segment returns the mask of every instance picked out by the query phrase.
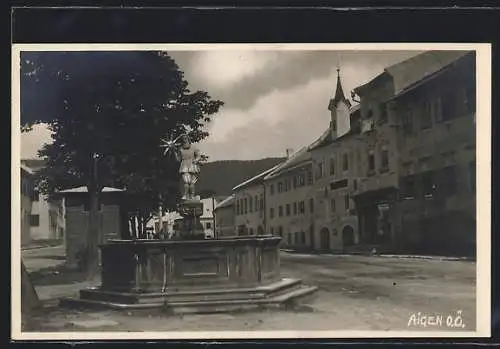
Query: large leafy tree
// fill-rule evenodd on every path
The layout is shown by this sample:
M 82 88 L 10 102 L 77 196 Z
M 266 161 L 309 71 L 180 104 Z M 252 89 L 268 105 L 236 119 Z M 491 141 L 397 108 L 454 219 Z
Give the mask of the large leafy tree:
M 44 121 L 53 133 L 53 142 L 44 146 L 39 154 L 47 160 L 47 165 L 40 173 L 40 185 L 42 192 L 51 194 L 58 190 L 77 185 L 87 185 L 90 200 L 89 219 L 89 228 L 83 264 L 91 278 L 97 269 L 98 238 L 100 234 L 98 220 L 99 197 L 103 187 L 109 185 L 126 187 L 131 199 L 129 208 L 142 217 L 148 217 L 161 200 L 164 207 L 172 207 L 178 190 L 177 164 L 172 156 L 163 156 L 159 143 L 162 137 L 175 137 L 188 128 L 193 141 L 197 142 L 208 136 L 204 126 L 224 103 L 213 99 L 204 91 L 190 91 L 182 72 L 172 58 L 166 52 L 138 51 L 113 51 L 103 52 L 23 52 L 21 58 L 21 119 L 26 131 L 34 124 Z

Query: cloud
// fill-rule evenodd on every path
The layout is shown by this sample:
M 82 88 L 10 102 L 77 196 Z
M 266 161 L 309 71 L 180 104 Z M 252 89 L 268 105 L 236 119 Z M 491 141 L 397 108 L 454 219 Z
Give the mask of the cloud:
M 203 80 L 209 85 L 217 89 L 226 89 L 230 88 L 235 84 L 246 78 L 251 77 L 256 74 L 277 59 L 278 55 L 276 51 L 272 52 L 260 51 L 205 51 L 197 54 L 191 63 L 195 68 L 192 73 L 199 79 Z
M 287 147 L 298 149 L 314 140 L 328 127 L 330 116 L 327 108 L 329 100 L 334 93 L 336 85 L 336 67 L 340 62 L 343 88 L 347 96 L 353 88 L 366 82 L 383 71 L 388 66 L 413 56 L 419 52 L 403 51 L 225 51 L 183 51 L 169 52 L 183 71 L 193 90 L 198 89 L 206 90 L 214 98 L 223 100 L 225 105 L 208 126 L 211 136 L 199 146 L 212 160 L 229 159 L 256 159 L 269 156 L 283 156 Z M 22 157 L 34 157 L 42 144 L 50 140 L 50 132 L 42 126 L 37 126 L 33 131 L 22 135 Z
M 327 108 L 329 101 L 333 96 L 335 91 L 337 78 L 336 65 L 331 65 L 321 78 L 309 79 L 304 83 L 285 89 L 276 89 L 258 98 L 250 109 L 224 108 L 217 114 L 209 128 L 211 136 L 200 145 L 201 150 L 210 156 L 210 160 L 235 159 L 254 159 L 273 156 L 284 156 L 286 148 L 293 148 L 297 150 L 309 144 L 323 133 L 329 125 L 330 119 L 330 112 Z M 345 63 L 341 70 L 341 76 L 343 88 L 346 94 L 355 87 L 369 80 L 382 71 L 383 65 Z
M 185 74 L 187 79 L 193 87 L 206 90 L 213 96 L 226 102 L 225 107 L 244 110 L 249 109 L 263 96 L 278 90 L 284 90 L 300 85 L 306 84 L 311 80 L 322 79 L 329 75 L 332 69 L 340 64 L 343 70 L 348 66 L 356 66 L 360 69 L 372 69 L 374 74 L 381 72 L 383 68 L 413 56 L 418 52 L 407 51 L 245 51 L 241 52 L 231 51 L 204 51 L 200 52 L 170 52 Z
M 35 125 L 31 131 L 27 132 L 21 134 L 21 158 L 24 159 L 38 158 L 37 152 L 42 148 L 45 143 L 51 142 L 51 131 L 43 124 Z

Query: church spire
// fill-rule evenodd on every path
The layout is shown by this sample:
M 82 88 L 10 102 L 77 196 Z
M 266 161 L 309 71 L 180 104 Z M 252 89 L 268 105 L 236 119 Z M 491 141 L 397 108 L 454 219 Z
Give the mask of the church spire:
M 347 98 L 345 96 L 342 85 L 340 75 L 340 67 L 341 66 L 337 65 L 337 81 L 335 94 L 333 99 L 331 99 L 329 105 L 328 109 L 331 110 L 336 107 L 341 102 L 345 103 L 350 109 L 351 104 Z

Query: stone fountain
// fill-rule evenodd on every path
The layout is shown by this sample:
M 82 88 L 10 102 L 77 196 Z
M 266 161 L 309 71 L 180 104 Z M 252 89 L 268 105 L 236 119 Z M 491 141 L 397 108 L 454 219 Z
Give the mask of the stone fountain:
M 192 147 L 187 136 L 182 135 L 182 146 L 177 146 L 176 141 L 164 142 L 165 152 L 173 150 L 180 162 L 180 172 L 184 189 L 184 194 L 178 206 L 178 210 L 184 220 L 172 240 L 112 240 L 101 246 L 102 266 L 100 287 L 80 290 L 80 298 L 68 298 L 61 300 L 61 305 L 104 307 L 118 309 L 136 309 L 159 308 L 171 313 L 206 313 L 289 305 L 315 293 L 318 287 L 303 285 L 299 279 L 281 277 L 279 246 L 282 237 L 268 235 L 239 237 L 222 239 L 205 239 L 199 219 L 203 212 L 203 204 L 195 194 L 194 187 L 198 179 L 200 156 L 198 150 Z

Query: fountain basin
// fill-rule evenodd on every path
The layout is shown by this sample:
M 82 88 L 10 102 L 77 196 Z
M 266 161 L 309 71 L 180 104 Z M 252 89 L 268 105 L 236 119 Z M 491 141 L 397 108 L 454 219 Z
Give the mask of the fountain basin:
M 213 240 L 112 240 L 101 246 L 102 266 L 100 287 L 80 290 L 80 299 L 70 298 L 61 300 L 61 305 L 70 305 L 99 306 L 121 309 L 144 308 L 163 308 L 176 313 L 226 311 L 271 305 L 288 304 L 313 293 L 318 288 L 303 285 L 299 279 L 282 278 L 280 274 L 279 245 L 281 238 L 273 236 L 247 236 L 238 238 Z

